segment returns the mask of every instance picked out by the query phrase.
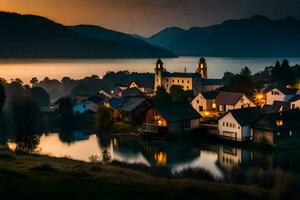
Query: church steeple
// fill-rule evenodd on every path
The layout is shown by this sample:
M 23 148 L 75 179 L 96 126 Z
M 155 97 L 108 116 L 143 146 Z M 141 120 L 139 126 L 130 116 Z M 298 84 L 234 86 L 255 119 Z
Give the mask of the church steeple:
M 156 93 L 157 87 L 158 87 L 162 86 L 162 82 L 164 69 L 162 60 L 160 59 L 158 59 L 156 63 L 155 72 L 155 76 L 154 89 Z
M 197 69 L 197 73 L 204 79 L 207 79 L 207 64 L 204 58 L 202 56 L 199 61 Z
M 161 59 L 158 59 L 156 63 L 156 68 L 158 69 L 163 68 L 163 63 Z

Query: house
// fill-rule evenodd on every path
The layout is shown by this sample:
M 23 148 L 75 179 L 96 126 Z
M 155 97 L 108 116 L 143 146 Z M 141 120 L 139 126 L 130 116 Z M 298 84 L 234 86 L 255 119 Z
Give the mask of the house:
M 155 104 L 146 114 L 144 128 L 143 132 L 148 132 L 156 134 L 164 133 L 167 134 L 176 134 L 184 132 L 185 130 L 192 129 L 199 127 L 199 124 L 201 116 L 189 103 L 181 102 L 172 102 L 168 103 Z
M 276 144 L 280 143 L 285 140 L 293 140 L 296 138 L 300 138 L 300 110 L 291 110 L 286 112 L 274 113 L 265 114 L 258 119 L 252 126 L 253 138 L 253 142 L 262 142 L 268 144 Z
M 73 107 L 73 113 L 77 113 L 82 114 L 89 111 L 93 112 L 97 112 L 97 110 L 98 106 L 103 105 L 105 101 L 104 99 L 98 96 L 93 96 L 86 99 L 84 99 L 76 103 L 75 104 Z
M 111 108 L 113 109 L 113 114 L 114 118 L 118 121 L 128 122 L 134 124 L 141 124 L 147 111 L 151 106 L 150 102 L 147 98 L 138 96 L 124 96 L 126 97 L 118 98 L 112 98 L 106 105 Z
M 218 94 L 218 92 L 216 91 L 210 91 L 208 92 L 201 92 L 192 100 L 191 104 L 196 111 L 202 116 L 206 117 L 210 117 L 217 116 L 218 114 L 217 109 L 216 98 Z
M 164 67 L 163 65 L 164 65 L 161 59 L 158 59 L 156 65 L 155 71 L 154 88 L 155 93 L 158 87 L 163 87 L 169 92 L 171 87 L 174 85 L 178 85 L 182 86 L 184 90 L 191 90 L 196 94 L 204 90 L 210 90 L 214 88 L 218 88 L 224 85 L 220 85 L 222 84 L 221 78 L 218 82 L 216 78 L 212 81 L 209 81 L 207 71 L 207 64 L 204 58 L 200 58 L 200 59 L 195 73 L 180 72 L 176 72 L 172 73 L 167 71 Z M 204 87 L 207 86 L 207 88 Z
M 103 90 L 100 90 L 98 95 L 102 98 L 106 100 L 108 100 L 112 98 L 112 95 L 110 95 L 114 92 L 113 91 L 110 93 L 102 89 Z
M 262 112 L 260 108 L 256 107 L 252 107 L 248 108 L 245 108 L 241 109 L 231 110 L 225 114 L 219 119 L 218 124 L 218 136 L 223 139 L 235 141 L 243 141 L 250 140 L 251 138 L 251 126 L 262 114 Z
M 290 99 L 291 109 L 300 109 L 300 95 L 296 95 Z
M 124 89 L 121 93 L 121 97 L 136 96 L 138 96 L 143 97 L 144 95 L 142 91 L 135 87 L 131 88 L 129 88 L 125 90 Z
M 153 82 L 151 81 L 134 81 L 130 83 L 129 88 L 137 88 L 143 93 L 144 93 L 149 96 L 153 96 L 154 94 L 153 86 Z
M 266 94 L 266 104 L 271 105 L 273 105 L 273 102 L 276 101 L 289 101 L 293 96 L 297 94 L 298 90 L 298 89 L 282 87 L 270 86 L 266 88 L 262 92 Z
M 287 111 L 291 109 L 291 104 L 290 102 L 282 101 L 275 101 L 274 100 L 273 105 L 269 105 L 267 104 L 263 105 L 262 110 L 265 113 L 273 113 Z
M 246 95 L 242 93 L 230 92 L 226 92 L 222 91 L 217 95 L 216 100 L 217 107 L 219 112 L 225 112 L 234 109 L 239 109 L 249 107 L 256 107 L 256 106 L 250 99 L 246 97 Z

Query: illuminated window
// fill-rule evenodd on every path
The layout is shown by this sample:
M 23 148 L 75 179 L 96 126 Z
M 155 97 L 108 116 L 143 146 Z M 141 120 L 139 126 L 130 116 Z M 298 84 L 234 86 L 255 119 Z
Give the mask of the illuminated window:
M 212 106 L 213 109 L 217 108 L 216 107 L 216 103 L 213 103 Z
M 283 120 L 277 120 L 276 122 L 277 126 L 283 126 Z

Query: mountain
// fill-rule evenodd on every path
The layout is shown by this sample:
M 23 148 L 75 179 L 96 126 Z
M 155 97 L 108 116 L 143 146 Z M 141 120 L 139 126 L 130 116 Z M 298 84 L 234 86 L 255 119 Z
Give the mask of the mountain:
M 131 34 L 132 37 L 142 40 L 146 41 L 147 39 L 147 38 L 137 34 Z
M 160 46 L 166 47 L 178 55 L 191 56 L 233 56 L 268 57 L 300 57 L 300 21 L 290 17 L 278 20 L 272 20 L 260 15 L 256 15 L 252 17 L 244 19 L 226 21 L 221 24 L 205 27 L 194 27 L 186 31 L 178 38 L 170 43 L 170 39 L 165 39 L 160 42 Z M 152 36 L 163 38 L 163 33 Z M 156 42 L 152 44 L 157 44 Z
M 166 48 L 170 48 L 170 45 L 177 40 L 182 37 L 186 30 L 176 27 L 169 27 L 171 28 L 167 28 L 146 39 L 146 41 L 152 44 L 160 46 Z
M 146 44 L 146 42 L 145 41 L 134 37 L 130 35 L 115 31 L 107 29 L 102 27 L 91 25 L 79 25 L 75 26 L 69 26 L 68 28 L 82 35 L 92 38 L 106 40 L 119 41 L 136 43 L 141 44 Z
M 87 31 L 87 27 L 91 27 L 93 26 L 79 26 L 71 28 L 52 21 L 46 18 L 32 15 L 22 15 L 14 13 L 0 12 L 0 25 L 1 29 L 0 34 L 0 57 L 33 58 L 114 58 L 119 57 L 123 58 L 128 57 L 174 57 L 173 53 L 160 47 L 155 46 L 124 34 L 97 27 L 92 29 L 98 31 Z M 99 36 L 101 31 L 104 36 Z M 84 29 L 76 30 L 82 27 L 86 28 Z

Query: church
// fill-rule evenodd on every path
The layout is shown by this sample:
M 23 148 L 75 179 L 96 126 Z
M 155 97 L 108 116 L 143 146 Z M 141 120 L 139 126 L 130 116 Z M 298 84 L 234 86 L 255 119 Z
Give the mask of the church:
M 195 72 L 194 73 L 180 72 L 174 72 L 172 73 L 167 71 L 164 67 L 164 65 L 161 59 L 158 59 L 156 63 L 155 71 L 155 75 L 154 88 L 156 92 L 158 86 L 159 87 L 163 87 L 169 92 L 170 89 L 172 85 L 178 85 L 182 86 L 184 90 L 192 90 L 196 96 L 199 92 L 209 91 L 213 91 L 223 86 L 225 82 L 221 79 L 208 79 L 207 65 L 206 60 L 202 57 L 201 57 Z

